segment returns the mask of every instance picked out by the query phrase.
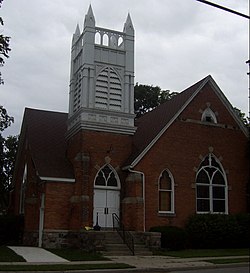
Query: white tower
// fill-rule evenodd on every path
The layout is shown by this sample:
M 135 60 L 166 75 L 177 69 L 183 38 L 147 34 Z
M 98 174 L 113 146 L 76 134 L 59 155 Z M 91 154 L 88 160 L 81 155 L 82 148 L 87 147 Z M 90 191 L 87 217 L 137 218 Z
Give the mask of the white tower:
M 71 65 L 69 107 L 68 134 L 71 135 L 82 129 L 101 131 L 125 134 L 132 134 L 135 132 L 134 121 L 134 29 L 129 13 L 125 22 L 123 32 L 96 27 L 94 15 L 90 5 L 88 12 L 85 17 L 83 33 L 81 33 L 78 24 L 72 40 Z

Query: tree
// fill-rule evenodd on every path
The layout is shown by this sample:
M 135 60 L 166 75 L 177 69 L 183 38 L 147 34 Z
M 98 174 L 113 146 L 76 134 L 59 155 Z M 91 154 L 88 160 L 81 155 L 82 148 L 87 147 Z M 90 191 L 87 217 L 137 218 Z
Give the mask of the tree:
M 150 111 L 166 101 L 169 100 L 178 93 L 176 92 L 172 92 L 172 93 L 168 90 L 161 90 L 161 88 L 157 86 L 143 85 L 139 84 L 141 85 L 136 84 L 134 90 L 135 101 L 134 103 L 135 113 L 137 118 Z
M 0 34 L 0 64 L 1 68 L 3 66 L 5 62 L 4 58 L 8 58 L 9 56 L 9 51 L 11 50 L 9 46 L 10 38 L 9 36 L 5 36 L 2 34 Z M 2 78 L 1 71 L 0 73 L 0 84 L 2 84 L 4 83 Z M 2 17 L 0 17 L 0 25 L 2 25 L 3 27 L 4 23 Z M 3 1 L 3 0 L 0 0 L 0 9 Z
M 250 117 L 246 117 L 246 114 L 241 111 L 241 110 L 236 107 L 234 107 L 234 110 L 235 112 L 239 117 L 243 123 L 244 125 L 249 126 Z
M 3 137 L 2 132 L 14 122 L 13 117 L 9 116 L 6 110 L 3 106 L 0 106 L 0 214 L 7 210 L 9 199 L 9 194 L 12 189 L 11 184 L 14 168 L 15 159 L 17 151 L 18 141 L 18 136 L 9 136 L 6 138 Z
M 4 107 L 0 105 L 0 215 L 4 212 L 8 206 L 9 199 L 9 195 L 11 188 L 11 182 L 14 168 L 14 164 L 17 150 L 18 136 L 10 136 L 6 138 L 2 136 L 2 132 L 7 128 L 14 122 L 14 118 L 8 115 L 7 111 Z M 2 67 L 5 62 L 5 58 L 9 57 L 10 46 L 9 48 L 10 37 L 0 34 L 0 66 Z M 0 17 L 0 25 L 4 25 L 2 17 Z M 0 73 L 0 84 L 3 84 L 3 80 L 1 76 L 1 71 Z M 3 0 L 0 0 L 0 9 L 2 4 Z

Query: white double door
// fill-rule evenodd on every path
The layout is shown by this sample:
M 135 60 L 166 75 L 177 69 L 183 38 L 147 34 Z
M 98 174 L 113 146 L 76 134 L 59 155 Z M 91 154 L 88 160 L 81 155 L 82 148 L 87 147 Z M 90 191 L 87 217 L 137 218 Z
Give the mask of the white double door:
M 119 217 L 120 209 L 120 191 L 118 190 L 102 189 L 94 189 L 94 203 L 93 222 L 95 226 L 97 222 L 97 214 L 98 216 L 98 225 L 102 228 L 109 228 L 113 227 L 112 213 L 116 213 Z

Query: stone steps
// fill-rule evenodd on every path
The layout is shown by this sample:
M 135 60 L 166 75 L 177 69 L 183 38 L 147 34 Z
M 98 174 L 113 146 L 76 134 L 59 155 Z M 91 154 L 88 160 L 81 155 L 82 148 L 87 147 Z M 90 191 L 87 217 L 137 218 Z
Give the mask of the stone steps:
M 107 256 L 120 256 L 124 255 L 125 256 L 132 255 L 131 251 L 129 249 L 126 244 L 124 244 L 122 239 L 119 234 L 115 231 L 107 231 L 109 232 L 105 232 L 105 249 L 102 253 Z M 135 251 L 135 255 L 139 255 L 143 256 L 152 255 L 152 253 L 143 243 L 140 239 L 133 234 L 134 240 L 135 246 L 134 244 Z

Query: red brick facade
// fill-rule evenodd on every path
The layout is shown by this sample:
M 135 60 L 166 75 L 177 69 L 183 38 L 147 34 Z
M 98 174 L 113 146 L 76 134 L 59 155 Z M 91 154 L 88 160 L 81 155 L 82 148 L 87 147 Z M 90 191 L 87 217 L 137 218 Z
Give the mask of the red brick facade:
M 229 214 L 246 212 L 247 208 L 246 188 L 249 177 L 248 170 L 249 158 L 247 154 L 248 140 L 246 133 L 234 114 L 224 96 L 214 88 L 212 84 L 206 83 L 199 91 L 196 87 L 187 90 L 191 94 L 182 105 L 181 111 L 177 110 L 168 123 L 146 144 L 141 152 L 136 152 L 141 148 L 136 146 L 135 136 L 117 133 L 82 130 L 69 138 L 65 138 L 66 148 L 62 153 L 70 163 L 73 173 L 60 180 L 59 176 L 52 177 L 53 170 L 57 168 L 56 164 L 50 171 L 43 175 L 43 169 L 38 168 L 38 158 L 35 153 L 36 149 L 33 143 L 24 145 L 24 143 L 29 143 L 24 125 L 21 135 L 21 141 L 15 175 L 15 190 L 13 196 L 13 208 L 15 213 L 19 213 L 21 185 L 23 180 L 24 165 L 27 164 L 27 183 L 25 193 L 25 230 L 38 232 L 41 221 L 41 195 L 45 195 L 43 217 L 44 217 L 42 232 L 59 231 L 78 231 L 87 226 L 95 226 L 95 221 L 93 215 L 94 183 L 99 170 L 108 163 L 116 171 L 121 184 L 120 195 L 120 217 L 128 230 L 147 231 L 154 226 L 167 225 L 184 226 L 188 217 L 196 212 L 196 175 L 203 158 L 210 154 L 214 155 L 225 170 L 227 186 L 226 200 Z M 167 213 L 159 212 L 159 178 L 164 170 L 168 170 L 174 181 L 174 194 L 173 211 Z M 201 121 L 202 112 L 209 107 L 216 115 L 217 123 L 205 122 Z M 146 128 L 150 134 L 154 128 L 153 124 L 160 120 L 153 120 L 152 127 Z M 42 155 L 40 160 L 45 160 L 41 166 L 47 165 L 46 160 Z M 171 106 L 170 101 L 166 108 L 166 115 Z M 56 162 L 53 152 L 51 152 L 52 162 Z M 43 115 L 42 111 L 36 114 Z M 139 122 L 137 126 L 143 126 Z M 57 156 L 58 162 L 61 157 Z M 213 82 L 209 77 L 209 82 Z M 149 118 L 151 114 L 147 114 Z

